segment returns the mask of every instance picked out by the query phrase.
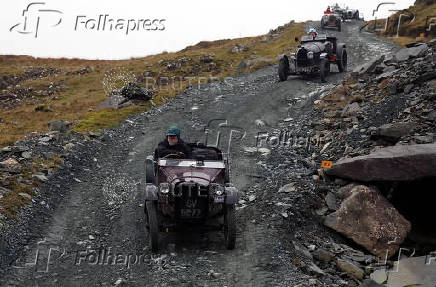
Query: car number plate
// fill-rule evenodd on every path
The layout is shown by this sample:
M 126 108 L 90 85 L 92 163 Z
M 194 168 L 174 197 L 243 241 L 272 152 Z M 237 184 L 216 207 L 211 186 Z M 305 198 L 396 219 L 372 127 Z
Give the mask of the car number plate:
M 217 203 L 224 203 L 224 195 L 215 195 L 214 198 L 214 202 Z
M 187 218 L 191 218 L 200 217 L 202 213 L 201 210 L 202 209 L 181 209 L 180 212 L 181 217 Z
M 334 26 L 335 25 L 334 22 L 329 22 L 330 27 L 331 26 Z

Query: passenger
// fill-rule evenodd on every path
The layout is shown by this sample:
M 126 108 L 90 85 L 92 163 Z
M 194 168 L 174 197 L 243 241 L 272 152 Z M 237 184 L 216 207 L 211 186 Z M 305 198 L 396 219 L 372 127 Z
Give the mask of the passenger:
M 189 158 L 191 153 L 191 149 L 180 137 L 180 129 L 175 126 L 169 126 L 166 137 L 163 141 L 159 143 L 157 148 L 155 151 L 155 159 L 164 157 L 170 154 L 174 154 L 176 156 L 180 158 Z

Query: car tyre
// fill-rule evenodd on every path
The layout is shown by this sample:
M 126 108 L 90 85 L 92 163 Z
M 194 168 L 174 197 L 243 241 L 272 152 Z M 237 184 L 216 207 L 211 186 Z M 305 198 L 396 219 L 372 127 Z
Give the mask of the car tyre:
M 227 249 L 231 250 L 235 248 L 236 236 L 236 224 L 235 209 L 235 205 L 233 204 L 231 205 L 225 205 L 224 216 L 224 232 L 225 244 Z
M 320 69 L 320 74 L 321 82 L 325 83 L 326 82 L 326 78 L 328 75 L 330 71 L 330 63 L 327 59 L 323 58 L 322 60 L 321 58 Z
M 345 72 L 347 69 L 347 53 L 345 49 L 343 49 L 341 53 L 340 57 L 337 61 L 338 69 L 340 73 Z
M 289 73 L 289 62 L 286 56 L 285 56 L 280 59 L 278 69 L 278 73 L 280 81 L 286 81 Z
M 147 220 L 149 226 L 148 230 L 149 236 L 149 245 L 152 252 L 158 252 L 159 228 L 158 224 L 157 215 L 156 202 L 152 201 L 146 201 Z

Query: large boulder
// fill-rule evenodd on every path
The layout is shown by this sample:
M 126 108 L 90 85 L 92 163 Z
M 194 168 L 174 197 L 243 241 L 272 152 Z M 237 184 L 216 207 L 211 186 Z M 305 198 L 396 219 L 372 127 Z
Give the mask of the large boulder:
M 140 100 L 147 101 L 151 99 L 152 97 L 152 92 L 135 82 L 131 82 L 124 86 L 121 90 L 121 95 L 125 97 L 126 99 L 131 100 Z
M 328 215 L 325 220 L 324 224 L 351 239 L 358 244 L 364 247 L 373 254 L 384 258 L 387 251 L 389 257 L 395 254 L 411 229 L 411 225 L 380 193 L 373 189 L 363 185 L 359 185 L 353 189 L 350 196 L 342 202 L 341 207 L 335 212 Z
M 375 152 L 368 155 L 342 159 L 333 165 L 332 168 L 324 170 L 326 175 L 349 179 L 362 182 L 381 181 L 408 181 L 420 179 L 428 177 L 436 177 L 436 143 L 430 144 L 408 145 L 400 145 L 383 148 Z

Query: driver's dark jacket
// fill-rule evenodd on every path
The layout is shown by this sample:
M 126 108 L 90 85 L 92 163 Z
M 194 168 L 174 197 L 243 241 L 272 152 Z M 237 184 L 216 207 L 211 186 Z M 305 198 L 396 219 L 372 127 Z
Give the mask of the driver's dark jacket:
M 155 156 L 154 154 L 155 159 L 160 158 L 172 153 L 176 153 L 180 152 L 184 153 L 183 157 L 188 159 L 191 153 L 191 148 L 184 141 L 179 138 L 178 142 L 176 145 L 170 146 L 167 137 L 166 139 L 159 143 L 158 146 L 155 151 Z

